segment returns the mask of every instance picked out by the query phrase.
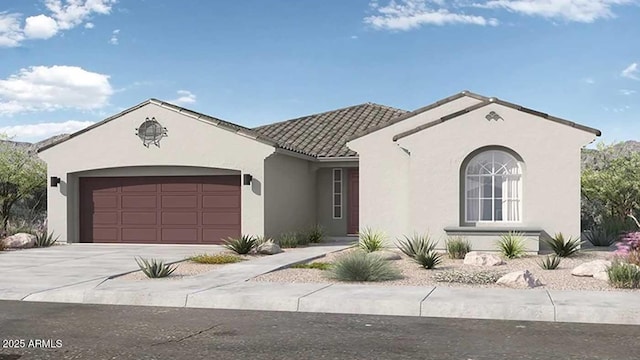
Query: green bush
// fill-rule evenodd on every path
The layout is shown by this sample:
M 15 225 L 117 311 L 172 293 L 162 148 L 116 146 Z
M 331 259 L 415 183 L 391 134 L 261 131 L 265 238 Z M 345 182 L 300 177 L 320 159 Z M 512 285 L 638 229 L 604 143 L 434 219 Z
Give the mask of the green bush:
M 502 235 L 500 240 L 496 243 L 502 255 L 510 259 L 513 259 L 521 257 L 525 254 L 525 239 L 523 234 L 518 232 L 511 232 L 511 230 L 508 234 Z
M 143 258 L 136 258 L 136 261 L 139 267 L 146 276 L 150 278 L 161 278 L 166 277 L 173 273 L 177 269 L 177 265 L 172 266 L 168 264 L 166 264 L 161 260 L 152 259 L 148 260 Z
M 634 289 L 640 287 L 640 267 L 636 266 L 637 265 L 626 263 L 618 260 L 613 262 L 611 266 L 607 270 L 609 282 L 613 287 L 620 288 Z
M 308 239 L 310 243 L 321 243 L 323 240 L 325 235 L 324 230 L 322 226 L 316 224 L 308 230 L 307 235 Z
M 451 259 L 464 259 L 467 253 L 471 251 L 471 244 L 465 237 L 454 236 L 447 238 L 446 243 L 447 253 Z
M 310 243 L 310 237 L 308 236 L 308 232 L 296 232 L 297 244 L 299 246 L 308 246 Z
M 443 255 L 434 251 L 429 251 L 431 252 L 421 253 L 418 254 L 412 259 L 426 269 L 434 269 L 438 265 L 442 263 L 443 259 Z
M 385 234 L 382 232 L 373 230 L 369 228 L 365 228 L 359 235 L 359 248 L 367 252 L 373 252 L 381 250 L 384 246 L 384 242 L 386 238 Z
M 281 248 L 296 248 L 298 245 L 299 235 L 295 232 L 289 232 L 287 233 L 281 234 L 277 240 L 277 242 Z
M 256 238 L 252 236 L 248 235 L 243 235 L 239 238 L 229 238 L 223 241 L 223 246 L 227 249 L 231 250 L 241 255 L 243 254 L 247 254 L 256 247 Z
M 593 246 L 600 247 L 608 247 L 615 243 L 617 239 L 617 235 L 608 231 L 605 227 L 597 227 L 585 232 L 584 236 Z
M 402 239 L 397 240 L 396 246 L 400 250 L 406 255 L 411 258 L 415 259 L 418 254 L 426 254 L 434 251 L 437 243 L 431 240 L 430 236 L 427 234 L 422 235 L 420 234 L 415 234 L 410 237 L 406 236 Z
M 538 263 L 538 264 L 542 269 L 547 270 L 552 270 L 556 269 L 559 265 L 561 261 L 561 257 L 554 254 L 553 255 L 549 255 L 542 258 Z
M 199 254 L 193 256 L 189 258 L 190 261 L 202 264 L 222 264 L 235 263 L 243 260 L 238 256 L 230 254 Z
M 291 268 L 302 269 L 310 269 L 325 270 L 329 270 L 332 266 L 332 264 L 327 262 L 315 262 L 311 263 L 305 263 L 295 264 L 291 266 Z
M 59 236 L 54 237 L 54 236 L 53 232 L 49 234 L 46 230 L 45 232 L 37 233 L 36 235 L 34 247 L 49 247 L 55 244 L 58 240 Z
M 575 238 L 569 237 L 567 240 L 562 233 L 558 233 L 552 238 L 543 240 L 555 253 L 557 255 L 561 257 L 568 257 L 574 255 L 580 251 L 580 247 L 583 243 L 579 238 Z
M 330 271 L 330 276 L 335 279 L 342 281 L 384 281 L 397 279 L 401 277 L 400 272 L 388 261 L 376 256 L 367 256 L 367 253 L 363 251 L 352 251 L 336 259 Z
M 438 282 L 454 283 L 473 284 L 493 284 L 504 275 L 504 273 L 492 271 L 467 272 L 454 270 L 452 271 L 442 271 L 434 273 L 434 279 Z

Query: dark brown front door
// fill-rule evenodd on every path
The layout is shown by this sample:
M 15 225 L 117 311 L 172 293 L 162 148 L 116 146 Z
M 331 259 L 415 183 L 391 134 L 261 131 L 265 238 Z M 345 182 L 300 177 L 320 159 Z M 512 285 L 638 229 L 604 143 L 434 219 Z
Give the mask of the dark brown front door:
M 359 230 L 359 169 L 349 169 L 348 174 L 348 211 L 347 218 L 348 234 L 357 234 Z
M 122 243 L 166 243 L 185 244 L 220 243 L 223 238 L 241 235 L 240 176 L 228 176 L 127 177 L 102 177 L 80 178 L 80 242 Z

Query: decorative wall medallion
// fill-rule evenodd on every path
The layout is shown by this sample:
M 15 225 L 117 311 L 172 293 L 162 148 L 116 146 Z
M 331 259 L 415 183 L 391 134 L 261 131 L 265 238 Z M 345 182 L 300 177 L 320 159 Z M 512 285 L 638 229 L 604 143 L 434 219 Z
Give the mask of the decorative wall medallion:
M 149 148 L 149 144 L 153 144 L 159 147 L 159 143 L 162 138 L 167 136 L 167 129 L 160 124 L 154 117 L 150 119 L 147 117 L 143 123 L 136 129 L 137 133 L 136 134 L 142 141 L 144 146 Z
M 485 116 L 485 118 L 489 121 L 495 120 L 496 121 L 501 120 L 505 121 L 504 120 L 500 115 L 493 111 L 490 112 L 490 113 Z

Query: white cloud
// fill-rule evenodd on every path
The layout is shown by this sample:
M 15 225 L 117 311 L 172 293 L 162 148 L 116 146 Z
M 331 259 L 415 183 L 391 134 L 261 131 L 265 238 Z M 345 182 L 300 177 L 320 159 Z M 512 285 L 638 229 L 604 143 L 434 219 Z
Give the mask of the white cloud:
M 196 95 L 191 92 L 187 90 L 178 90 L 177 93 L 179 97 L 175 99 L 170 101 L 171 103 L 180 104 L 191 104 L 196 102 Z
M 96 109 L 106 106 L 113 91 L 107 75 L 91 72 L 78 67 L 70 66 L 35 66 L 23 69 L 16 74 L 10 76 L 6 79 L 0 80 L 0 115 L 10 115 L 19 113 L 39 111 L 50 111 L 60 109 Z
M 40 14 L 26 18 L 23 26 L 22 21 L 23 15 L 18 13 L 0 12 L 0 47 L 15 47 L 20 46 L 21 42 L 27 39 L 47 39 L 55 36 L 58 32 L 71 29 L 83 23 L 89 19 L 95 14 L 105 15 L 110 13 L 113 6 L 118 0 L 44 0 L 45 7 L 49 11 L 45 14 Z M 86 23 L 84 27 L 90 29 L 94 27 L 93 23 Z
M 595 84 L 595 80 L 593 78 L 587 77 L 589 78 L 584 78 L 583 81 L 587 84 L 591 85 Z
M 426 25 L 470 24 L 485 26 L 489 25 L 494 26 L 498 25 L 498 20 L 493 18 L 488 19 L 482 16 L 452 12 L 444 7 L 447 4 L 443 1 L 433 0 L 401 0 L 398 2 L 391 0 L 386 6 L 380 6 L 377 1 L 370 2 L 370 8 L 374 11 L 375 15 L 365 17 L 364 22 L 377 29 L 406 31 Z
M 19 125 L 8 126 L 0 127 L 0 133 L 5 134 L 14 140 L 21 141 L 26 141 L 44 139 L 56 135 L 67 133 L 73 133 L 94 124 L 94 122 L 88 121 L 79 121 L 72 120 L 58 123 L 43 123 Z
M 637 62 L 636 64 L 635 62 L 631 64 L 621 72 L 621 76 L 627 78 L 636 80 L 640 80 L 640 70 Z
M 118 35 L 120 33 L 120 29 L 117 29 L 113 31 L 110 39 L 109 42 L 112 45 L 117 45 L 119 44 L 119 40 Z
M 481 3 L 476 3 L 475 6 L 480 7 L 498 9 L 505 9 L 509 11 L 531 16 L 538 16 L 551 19 L 560 19 L 574 22 L 591 23 L 599 19 L 611 18 L 616 17 L 612 10 L 612 6 L 633 4 L 637 0 L 492 0 Z
M 619 90 L 619 91 L 622 95 L 629 96 L 635 94 L 636 92 L 635 90 L 623 89 Z
M 93 29 L 95 27 L 94 23 L 90 22 L 88 22 L 83 26 L 87 29 Z
M 26 37 L 33 39 L 47 39 L 55 36 L 58 31 L 58 25 L 54 19 L 45 15 L 38 15 L 26 18 L 25 22 L 24 33 Z
M 17 47 L 24 38 L 24 35 L 22 31 L 20 22 L 21 16 L 20 14 L 15 14 L 4 12 L 0 12 L 0 47 Z

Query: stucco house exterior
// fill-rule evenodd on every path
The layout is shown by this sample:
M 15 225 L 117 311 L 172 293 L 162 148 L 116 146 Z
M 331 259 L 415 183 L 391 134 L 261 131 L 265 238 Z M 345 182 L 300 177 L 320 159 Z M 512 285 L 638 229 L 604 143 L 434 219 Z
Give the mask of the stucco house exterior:
M 601 134 L 597 130 L 514 104 L 465 91 L 411 112 L 368 103 L 266 125 L 251 129 L 160 101 L 153 98 L 40 149 L 38 154 L 48 164 L 48 227 L 67 242 L 182 243 L 188 244 L 217 243 L 227 237 L 248 234 L 276 237 L 285 232 L 304 230 L 318 223 L 329 236 L 351 236 L 366 227 L 383 231 L 392 239 L 407 234 L 428 232 L 438 240 L 450 235 L 468 236 L 475 250 L 493 250 L 495 237 L 512 229 L 528 234 L 528 251 L 538 251 L 539 238 L 561 232 L 567 235 L 580 235 L 580 150 Z

